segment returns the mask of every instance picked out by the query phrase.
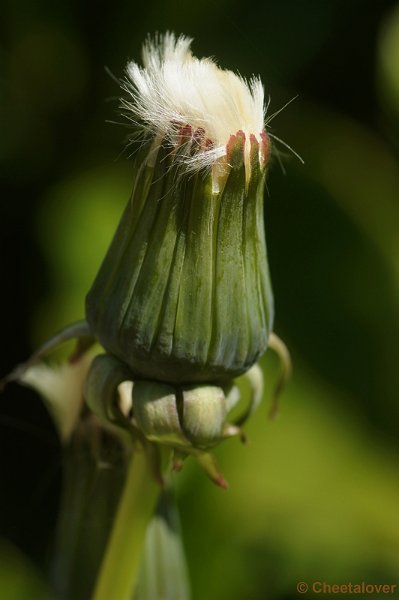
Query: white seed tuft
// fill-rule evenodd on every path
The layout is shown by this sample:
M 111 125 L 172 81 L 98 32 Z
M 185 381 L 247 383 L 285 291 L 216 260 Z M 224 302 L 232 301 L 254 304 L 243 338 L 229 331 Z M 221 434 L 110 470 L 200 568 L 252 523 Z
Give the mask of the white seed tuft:
M 166 137 L 173 143 L 182 127 L 190 126 L 193 134 L 201 130 L 204 142 L 200 150 L 188 157 L 185 161 L 188 169 L 194 171 L 204 168 L 220 167 L 226 154 L 226 146 L 231 136 L 242 130 L 246 136 L 246 163 L 248 164 L 251 133 L 255 136 L 262 148 L 261 134 L 264 129 L 265 114 L 263 86 L 259 78 L 253 77 L 248 81 L 239 75 L 229 70 L 223 70 L 210 58 L 197 59 L 193 56 L 190 48 L 192 40 L 184 36 L 176 37 L 172 32 L 152 39 L 148 39 L 143 48 L 143 68 L 133 61 L 128 63 L 126 70 L 127 78 L 123 83 L 123 89 L 129 94 L 129 98 L 122 100 L 122 106 L 128 114 L 129 119 L 157 139 Z

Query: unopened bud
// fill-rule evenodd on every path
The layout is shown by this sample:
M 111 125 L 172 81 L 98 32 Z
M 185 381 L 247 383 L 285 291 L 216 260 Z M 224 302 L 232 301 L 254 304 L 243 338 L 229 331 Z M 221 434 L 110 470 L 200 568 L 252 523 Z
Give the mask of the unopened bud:
M 263 217 L 264 170 L 260 163 L 258 142 L 251 138 L 251 175 L 246 183 L 245 136 L 240 133 L 231 137 L 227 149 L 227 162 L 222 190 L 216 193 L 212 191 L 212 175 L 203 172 L 192 174 L 181 172 L 181 153 L 188 151 L 187 146 L 172 148 L 165 142 L 156 149 L 149 147 L 147 163 L 137 167 L 135 187 L 111 246 L 87 298 L 87 319 L 92 330 L 106 349 L 124 362 L 140 377 L 174 383 L 189 383 L 226 381 L 247 370 L 266 349 L 273 318 L 273 304 L 266 256 Z M 155 152 L 157 156 L 154 167 L 147 164 Z

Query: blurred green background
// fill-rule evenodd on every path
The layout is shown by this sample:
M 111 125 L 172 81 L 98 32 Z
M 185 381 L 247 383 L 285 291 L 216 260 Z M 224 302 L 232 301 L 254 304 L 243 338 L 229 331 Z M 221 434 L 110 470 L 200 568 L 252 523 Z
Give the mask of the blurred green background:
M 275 111 L 296 95 L 300 96 L 272 121 L 272 130 L 304 157 L 305 167 L 292 157 L 284 156 L 285 176 L 275 160 L 270 172 L 265 212 L 270 264 L 276 300 L 276 332 L 285 339 L 293 355 L 294 377 L 283 397 L 279 420 L 267 422 L 267 399 L 248 426 L 248 445 L 232 440 L 217 450 L 218 460 L 231 486 L 227 493 L 213 487 L 192 462 L 175 479 L 195 600 L 285 600 L 300 597 L 295 588 L 298 581 L 399 583 L 399 351 L 399 4 L 386 0 L 270 0 L 181 2 L 177 0 L 139 3 L 116 0 L 112 3 L 20 0 L 2 3 L 0 50 L 0 162 L 2 189 L 0 208 L 1 260 L 1 372 L 5 373 L 28 356 L 30 350 L 65 323 L 83 317 L 83 301 L 131 190 L 131 160 L 123 150 L 127 131 L 106 121 L 118 121 L 118 86 L 104 67 L 120 78 L 128 58 L 139 59 L 141 43 L 148 32 L 171 30 L 193 36 L 196 55 L 214 55 L 221 66 L 239 70 L 243 75 L 260 74 Z M 0 525 L 1 543 L 0 595 L 8 600 L 44 597 L 40 579 L 56 518 L 61 480 L 60 448 L 52 424 L 39 400 L 26 390 L 11 389 L 0 405 Z M 277 374 L 277 361 L 267 354 L 264 360 L 269 393 Z

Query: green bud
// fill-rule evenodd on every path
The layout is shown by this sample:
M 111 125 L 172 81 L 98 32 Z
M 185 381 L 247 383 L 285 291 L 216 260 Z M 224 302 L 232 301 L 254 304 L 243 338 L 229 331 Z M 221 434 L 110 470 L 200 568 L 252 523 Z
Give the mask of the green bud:
M 214 174 L 205 171 L 190 173 L 182 166 L 182 160 L 193 152 L 199 137 L 188 128 L 182 128 L 180 143 L 173 146 L 164 140 L 159 146 L 149 145 L 137 160 L 134 189 L 111 245 L 87 298 L 86 315 L 91 329 L 107 351 L 121 359 L 139 377 L 173 383 L 215 382 L 229 380 L 247 370 L 266 350 L 273 319 L 273 302 L 267 262 L 263 218 L 263 201 L 265 166 L 259 155 L 259 145 L 253 135 L 250 141 L 250 152 L 245 156 L 245 135 L 241 132 L 230 138 L 227 148 L 227 165 L 218 180 L 219 191 L 213 190 Z

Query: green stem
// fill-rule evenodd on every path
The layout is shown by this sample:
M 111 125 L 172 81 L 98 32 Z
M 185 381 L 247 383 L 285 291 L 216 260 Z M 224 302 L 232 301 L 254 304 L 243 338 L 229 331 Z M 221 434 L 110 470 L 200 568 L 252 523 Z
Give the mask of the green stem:
M 135 451 L 130 460 L 126 481 L 109 540 L 92 600 L 131 600 L 136 585 L 147 526 L 153 514 L 161 488 L 154 478 L 144 451 Z

